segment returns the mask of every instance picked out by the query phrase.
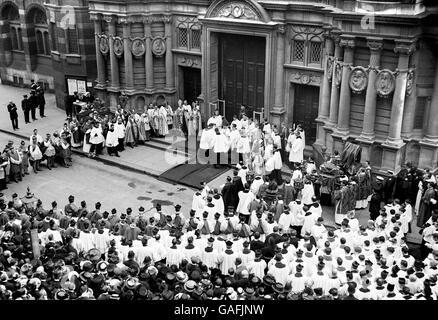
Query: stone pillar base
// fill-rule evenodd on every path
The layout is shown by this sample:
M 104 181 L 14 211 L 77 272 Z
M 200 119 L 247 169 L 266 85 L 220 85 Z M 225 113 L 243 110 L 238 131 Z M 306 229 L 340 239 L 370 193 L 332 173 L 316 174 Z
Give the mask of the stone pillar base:
M 332 128 L 328 127 L 326 124 L 322 129 L 324 130 L 325 137 L 326 151 L 328 154 L 332 154 L 333 152 L 333 141 L 332 132 L 333 132 Z
M 431 171 L 434 171 L 438 166 L 438 145 L 436 144 L 431 144 L 426 141 L 420 141 L 420 148 L 419 167 L 422 168 L 427 169 L 431 169 Z
M 114 92 L 109 92 L 109 107 L 112 112 L 115 112 L 117 110 L 118 100 L 119 94 Z
M 332 134 L 333 140 L 333 151 L 337 150 L 339 153 L 340 154 L 341 154 L 344 148 L 345 143 L 348 138 L 348 136 L 338 134 L 336 131 Z
M 366 161 L 370 161 L 372 149 L 372 146 L 374 142 L 371 140 L 366 139 L 362 139 L 360 136 L 359 138 L 355 140 L 360 144 L 362 150 L 361 153 L 361 162 L 363 163 Z
M 282 119 L 285 113 L 285 111 L 283 107 L 273 107 L 270 111 L 270 120 L 271 124 L 276 125 L 277 125 L 278 128 L 281 128 L 281 125 Z
M 406 147 L 405 142 L 400 145 L 394 145 L 385 143 L 381 145 L 383 150 L 382 159 L 381 170 L 392 170 L 397 174 L 400 170 L 404 160 L 404 156 Z

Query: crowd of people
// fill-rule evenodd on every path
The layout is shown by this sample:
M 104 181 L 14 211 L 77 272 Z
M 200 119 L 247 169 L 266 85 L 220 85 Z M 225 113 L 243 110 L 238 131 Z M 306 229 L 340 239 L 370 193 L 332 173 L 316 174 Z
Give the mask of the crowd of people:
M 33 133 L 30 137 L 28 142 L 21 140 L 19 145 L 15 145 L 11 139 L 0 154 L 0 190 L 8 189 L 7 184 L 13 182 L 17 183 L 21 182 L 26 175 L 32 170 L 36 174 L 42 170 L 41 165 L 45 161 L 45 166 L 49 171 L 60 165 L 64 167 L 70 167 L 72 163 L 71 154 L 71 148 L 69 136 L 62 132 L 55 131 L 52 136 L 49 132 L 44 138 L 39 134 L 37 129 L 33 129 Z
M 304 188 L 297 191 L 289 181 L 279 187 L 274 176 L 256 174 L 247 171 L 242 162 L 220 188 L 211 188 L 204 182 L 200 190 L 194 193 L 191 208 L 183 208 L 179 205 L 167 210 L 157 203 L 153 213 L 147 213 L 142 206 L 138 210 L 114 208 L 106 212 L 99 201 L 91 208 L 84 200 L 78 205 L 73 195 L 62 209 L 54 200 L 48 209 L 39 199 L 34 208 L 16 195 L 0 197 L 0 246 L 0 299 L 37 300 L 55 299 L 60 300 L 154 300 L 159 299 L 212 300 L 310 300 L 392 300 L 405 299 L 436 300 L 438 292 L 438 211 L 431 205 L 437 194 L 423 194 L 417 213 L 424 212 L 423 241 L 421 257 L 412 254 L 406 241 L 410 220 L 415 210 L 409 198 L 384 201 L 379 201 L 379 214 L 361 225 L 353 210 L 344 215 L 339 228 L 332 229 L 324 225 L 323 210 L 316 196 L 306 199 Z M 427 183 L 427 189 L 434 188 L 433 175 L 425 173 L 420 180 Z M 379 189 L 376 183 L 371 203 Z
M 36 116 L 36 110 L 39 109 L 39 116 L 42 118 L 46 117 L 45 114 L 45 105 L 46 103 L 44 93 L 44 89 L 32 79 L 30 89 L 31 87 L 30 96 L 26 95 L 23 96 L 23 100 L 21 102 L 21 107 L 24 116 L 25 124 L 29 124 L 31 119 L 34 121 L 39 120 Z M 18 124 L 19 115 L 18 112 L 18 108 L 13 101 L 9 101 L 7 107 L 12 125 L 14 131 L 19 129 Z
M 142 207 L 135 210 L 116 208 L 104 210 L 102 203 L 96 202 L 92 208 L 84 201 L 77 204 L 74 196 L 69 196 L 64 208 L 54 201 L 49 206 L 38 200 L 33 206 L 26 199 L 35 197 L 29 191 L 26 197 L 0 195 L 0 299 L 31 300 L 261 300 L 436 300 L 438 296 L 438 216 L 436 178 L 432 172 L 419 169 L 408 163 L 397 175 L 390 171 L 387 178 L 378 176 L 373 180 L 369 161 L 353 172 L 341 171 L 338 152 L 318 169 L 312 158 L 304 159 L 305 133 L 299 124 L 288 129 L 284 123 L 280 129 L 265 120 L 262 125 L 246 116 L 245 109 L 229 123 L 217 110 L 203 128 L 198 105 L 179 100 L 176 111 L 166 104 L 158 106 L 149 105 L 142 114 L 131 110 L 123 94 L 116 112 L 112 114 L 100 100 L 87 93 L 82 98 L 78 95 L 68 98 L 67 120 L 59 135 L 42 139 L 36 130 L 30 138 L 31 145 L 26 148 L 24 140 L 16 150 L 11 143 L 0 165 L 10 169 L 3 176 L 11 181 L 20 180 L 26 172 L 25 154 L 37 173 L 44 155 L 49 169 L 56 157 L 62 159 L 61 163 L 68 165 L 70 147 L 80 147 L 92 157 L 98 156 L 106 146 L 108 154 L 118 156 L 125 146 L 133 147 L 155 136 L 165 136 L 172 128 L 186 137 L 200 137 L 199 147 L 207 162 L 217 165 L 231 164 L 236 168 L 221 187 L 211 189 L 207 182 L 193 196 L 191 207 L 164 208 L 158 203 L 151 214 Z M 330 187 L 321 172 L 330 168 L 340 172 L 334 183 L 332 199 L 335 203 L 335 220 L 337 227 L 329 227 L 324 224 L 325 213 L 320 201 Z M 413 252 L 406 240 L 415 221 L 423 238 L 420 253 Z M 356 209 L 368 208 L 371 216 L 362 224 L 356 216 Z M 290 177 L 282 174 L 283 161 L 292 169 Z M 79 99 L 87 103 L 77 110 L 72 104 Z M 5 181 L 0 178 L 0 190 Z

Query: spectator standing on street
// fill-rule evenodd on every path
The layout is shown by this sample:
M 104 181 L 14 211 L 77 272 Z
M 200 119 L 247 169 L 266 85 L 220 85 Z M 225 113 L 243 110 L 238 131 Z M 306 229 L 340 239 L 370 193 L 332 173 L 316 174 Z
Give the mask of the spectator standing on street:
M 29 145 L 30 159 L 34 172 L 37 173 L 39 173 L 36 171 L 41 171 L 39 165 L 42 158 L 42 153 L 38 144 L 36 136 L 32 136 L 32 142 L 30 146 Z
M 32 119 L 33 121 L 37 120 L 36 115 L 36 109 L 38 105 L 38 103 L 35 90 L 32 90 L 31 93 L 31 95 L 28 100 L 29 105 L 31 113 Z
M 30 107 L 28 97 L 28 95 L 24 95 L 23 98 L 23 100 L 21 102 L 21 106 L 24 114 L 25 122 L 26 124 L 30 123 L 30 118 L 29 120 L 30 112 Z
M 18 117 L 17 106 L 11 101 L 9 101 L 9 103 L 7 107 L 10 115 L 11 123 L 12 121 L 13 130 L 19 129 L 18 126 Z
M 39 109 L 40 117 L 43 118 L 45 117 L 44 113 L 45 107 L 46 101 L 45 103 L 44 90 L 39 86 L 38 86 L 36 91 L 37 93 L 37 97 L 38 105 Z

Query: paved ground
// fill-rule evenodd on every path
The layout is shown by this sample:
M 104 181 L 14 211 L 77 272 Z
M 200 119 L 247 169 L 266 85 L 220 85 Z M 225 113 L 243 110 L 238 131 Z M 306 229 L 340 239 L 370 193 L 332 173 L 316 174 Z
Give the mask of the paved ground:
M 121 158 L 102 156 L 105 163 L 100 162 L 75 154 L 73 158 L 74 166 L 68 169 L 60 168 L 50 171 L 46 170 L 37 175 L 31 173 L 22 183 L 10 185 L 6 193 L 10 195 L 15 192 L 23 196 L 28 185 L 48 207 L 51 201 L 56 200 L 62 206 L 66 203 L 68 195 L 74 194 L 79 202 L 84 199 L 92 207 L 97 200 L 101 202 L 104 210 L 109 210 L 114 207 L 123 211 L 128 207 L 136 208 L 141 205 L 148 210 L 158 201 L 172 210 L 171 206 L 179 203 L 185 208 L 190 208 L 193 192 L 190 188 L 159 181 L 154 177 L 176 165 L 185 161 L 187 157 L 170 152 L 166 153 L 158 149 L 160 143 L 151 143 L 156 147 L 140 146 L 133 149 L 129 148 L 121 154 Z M 60 130 L 65 119 L 65 114 L 63 110 L 56 108 L 54 95 L 46 94 L 47 105 L 46 110 L 47 117 L 26 125 L 20 112 L 19 125 L 20 129 L 13 132 L 6 106 L 9 100 L 13 100 L 19 106 L 23 95 L 29 90 L 0 85 L 0 96 L 4 97 L 4 105 L 0 107 L 0 146 L 4 146 L 10 138 L 18 144 L 21 136 L 29 137 L 35 127 L 42 134 L 56 130 Z M 323 207 L 323 215 L 326 225 L 334 227 L 334 207 Z M 233 174 L 231 169 L 209 183 L 210 187 L 217 188 L 226 181 L 226 176 Z M 355 213 L 361 224 L 365 224 L 369 218 L 368 210 L 360 210 Z M 415 227 L 410 239 L 415 242 L 422 241 Z M 120 168 L 135 168 L 140 172 L 131 172 Z M 8 133 L 13 133 L 19 136 L 12 136 Z M 141 174 L 142 172 L 150 175 Z

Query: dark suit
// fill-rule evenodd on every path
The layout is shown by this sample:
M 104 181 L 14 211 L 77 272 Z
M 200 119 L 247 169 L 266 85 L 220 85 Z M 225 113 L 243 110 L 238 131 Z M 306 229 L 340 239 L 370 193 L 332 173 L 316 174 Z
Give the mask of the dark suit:
M 389 201 L 388 200 L 393 198 L 395 194 L 396 178 L 392 176 L 387 178 L 386 178 L 383 184 L 384 198 L 385 202 Z
M 45 105 L 46 101 L 45 103 L 44 91 L 41 90 L 38 94 L 37 97 L 39 109 L 40 117 L 45 117 L 44 113 Z
M 36 120 L 36 114 L 35 114 L 38 103 L 36 95 L 32 94 L 28 99 L 29 107 L 30 107 L 31 115 L 33 120 Z
M 370 218 L 373 220 L 375 220 L 379 215 L 380 208 L 382 199 L 379 193 L 374 193 L 371 197 L 370 203 L 369 206 Z
M 12 125 L 14 130 L 17 129 L 18 129 L 18 114 L 16 105 L 13 103 L 9 103 L 7 107 L 9 112 Z
M 231 182 L 227 182 L 222 189 L 222 196 L 225 210 L 227 210 L 229 206 L 233 206 L 234 208 L 235 204 L 234 201 L 235 197 L 233 194 L 233 185 Z
M 24 98 L 21 102 L 21 106 L 24 114 L 25 119 L 25 123 L 29 123 L 30 121 L 29 117 L 30 115 L 30 107 L 29 103 L 28 98 Z

